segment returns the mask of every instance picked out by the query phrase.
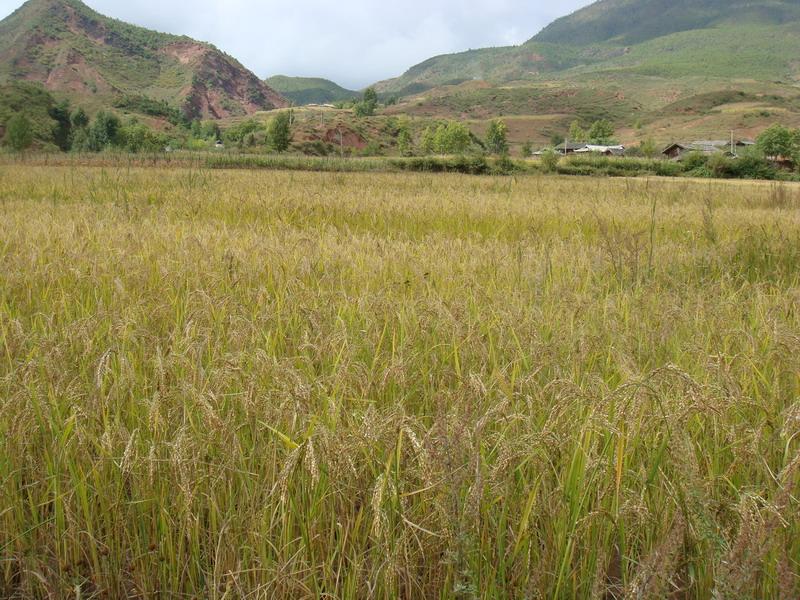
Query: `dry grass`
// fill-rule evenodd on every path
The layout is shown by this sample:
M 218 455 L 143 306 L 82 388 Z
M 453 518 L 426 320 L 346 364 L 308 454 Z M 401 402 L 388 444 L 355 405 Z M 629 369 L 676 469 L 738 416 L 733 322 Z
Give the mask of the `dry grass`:
M 238 172 L 4 166 L 0 168 L 0 592 L 3 598 L 507 598 L 797 598 L 800 553 L 797 490 L 800 443 L 800 221 L 797 188 L 662 181 Z

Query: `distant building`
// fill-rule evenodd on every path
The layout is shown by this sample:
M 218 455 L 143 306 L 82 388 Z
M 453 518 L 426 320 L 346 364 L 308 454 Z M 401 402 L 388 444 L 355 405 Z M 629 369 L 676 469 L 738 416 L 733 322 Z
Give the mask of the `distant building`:
M 591 153 L 609 156 L 623 156 L 625 152 L 625 146 L 619 145 L 598 145 L 583 143 L 568 143 L 558 145 L 551 150 L 563 156 L 575 154 L 587 154 Z M 541 156 L 546 151 L 533 152 L 533 156 Z
M 587 144 L 583 143 L 568 143 L 564 144 L 560 144 L 554 148 L 555 152 L 562 155 L 566 155 L 573 154 L 587 147 Z
M 576 154 L 593 153 L 609 156 L 623 156 L 625 153 L 625 146 L 619 145 L 596 145 L 588 144 L 584 147 L 574 151 Z
M 662 152 L 663 155 L 672 160 L 680 160 L 686 155 L 692 153 L 698 153 L 706 155 L 711 155 L 723 153 L 733 156 L 736 156 L 736 151 L 748 147 L 754 146 L 755 142 L 748 140 L 735 140 L 733 143 L 729 140 L 701 140 L 692 142 L 678 142 L 668 145 Z

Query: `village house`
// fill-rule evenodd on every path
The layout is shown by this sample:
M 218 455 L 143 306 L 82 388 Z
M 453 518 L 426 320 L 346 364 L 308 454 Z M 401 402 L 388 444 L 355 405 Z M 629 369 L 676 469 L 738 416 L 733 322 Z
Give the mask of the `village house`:
M 736 156 L 736 151 L 748 147 L 755 145 L 755 142 L 748 140 L 735 140 L 732 145 L 731 140 L 703 140 L 691 142 L 677 142 L 669 145 L 661 153 L 666 157 L 673 160 L 680 160 L 686 155 L 692 153 L 699 153 L 707 156 L 722 153 L 732 156 Z
M 582 148 L 575 151 L 576 154 L 592 153 L 599 154 L 606 156 L 623 156 L 625 153 L 625 146 L 619 145 L 598 145 L 588 144 Z
M 568 143 L 561 144 L 553 148 L 553 151 L 563 156 L 577 154 L 587 154 L 591 153 L 609 156 L 623 156 L 625 152 L 625 147 L 621 145 L 615 145 L 611 146 L 580 143 Z M 541 156 L 546 150 L 534 152 L 532 156 Z
M 573 154 L 582 149 L 586 147 L 586 143 L 564 143 L 559 145 L 554 148 L 555 152 L 562 155 L 566 155 Z

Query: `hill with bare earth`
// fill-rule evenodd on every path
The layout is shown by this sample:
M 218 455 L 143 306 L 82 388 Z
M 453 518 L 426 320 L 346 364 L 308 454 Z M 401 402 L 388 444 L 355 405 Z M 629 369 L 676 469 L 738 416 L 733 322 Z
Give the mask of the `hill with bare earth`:
M 109 106 L 122 100 L 135 104 L 150 101 L 163 102 L 182 111 L 187 118 L 222 118 L 288 106 L 288 101 L 238 62 L 211 45 L 185 37 L 156 32 L 102 16 L 78 0 L 30 0 L 0 23 L 0 84 L 20 81 L 39 82 L 48 90 L 82 104 L 100 107 Z

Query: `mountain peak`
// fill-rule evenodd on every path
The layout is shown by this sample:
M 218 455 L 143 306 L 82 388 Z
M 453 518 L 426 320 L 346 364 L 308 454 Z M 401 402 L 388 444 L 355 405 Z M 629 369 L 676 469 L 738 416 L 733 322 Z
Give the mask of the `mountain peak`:
M 103 16 L 79 0 L 30 0 L 0 23 L 0 83 L 17 80 L 40 82 L 49 90 L 62 93 L 80 102 L 108 105 L 121 96 L 142 96 L 180 107 L 189 118 L 219 118 L 287 106 L 286 100 L 238 62 L 210 45 L 187 37 L 161 33 Z

